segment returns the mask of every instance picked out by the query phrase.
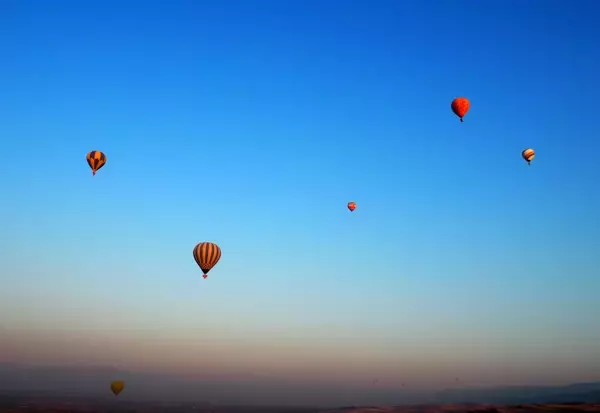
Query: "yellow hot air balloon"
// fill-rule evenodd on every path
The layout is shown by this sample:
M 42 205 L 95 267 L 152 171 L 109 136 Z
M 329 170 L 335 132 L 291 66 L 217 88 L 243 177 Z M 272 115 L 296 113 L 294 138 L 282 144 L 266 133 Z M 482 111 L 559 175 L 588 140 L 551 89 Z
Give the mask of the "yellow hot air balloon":
M 533 149 L 529 148 L 522 151 L 522 156 L 525 161 L 527 161 L 528 165 L 530 166 L 531 161 L 535 158 L 535 152 Z
M 124 381 L 120 380 L 116 380 L 118 381 L 113 381 L 110 386 L 111 390 L 115 396 L 117 396 L 122 392 L 125 387 L 125 385 Z

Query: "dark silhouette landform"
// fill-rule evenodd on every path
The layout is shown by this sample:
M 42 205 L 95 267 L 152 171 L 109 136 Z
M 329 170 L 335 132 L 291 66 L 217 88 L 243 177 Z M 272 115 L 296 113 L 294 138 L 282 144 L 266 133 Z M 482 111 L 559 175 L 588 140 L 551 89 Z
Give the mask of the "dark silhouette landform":
M 578 412 L 600 412 L 600 404 L 581 403 L 547 404 L 504 405 L 476 404 L 472 403 L 443 405 L 430 405 L 366 407 L 346 407 L 324 410 L 315 408 L 264 406 L 213 406 L 189 403 L 166 403 L 132 402 L 118 403 L 89 398 L 78 398 L 66 399 L 47 397 L 5 395 L 0 397 L 0 413 L 19 412 L 40 413 L 44 412 L 51 413 L 115 413 L 119 412 L 174 413 L 185 412 L 208 413 L 532 413 L 555 412 L 571 413 Z

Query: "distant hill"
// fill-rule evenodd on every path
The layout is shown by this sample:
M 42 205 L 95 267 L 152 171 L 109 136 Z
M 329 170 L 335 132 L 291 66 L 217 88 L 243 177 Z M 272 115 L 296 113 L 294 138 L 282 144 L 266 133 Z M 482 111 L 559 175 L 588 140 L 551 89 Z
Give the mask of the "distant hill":
M 454 389 L 449 389 L 436 394 L 437 401 L 444 403 L 450 403 L 471 402 L 480 403 L 509 404 L 558 403 L 571 402 L 600 403 L 600 382 L 593 382 L 591 383 L 579 383 L 563 386 L 524 386 L 470 389 L 472 388 Z
M 600 405 L 586 404 L 539 404 L 517 405 L 460 404 L 442 405 L 389 406 L 348 408 L 324 411 L 319 413 L 550 413 L 548 412 L 565 413 L 600 412 Z

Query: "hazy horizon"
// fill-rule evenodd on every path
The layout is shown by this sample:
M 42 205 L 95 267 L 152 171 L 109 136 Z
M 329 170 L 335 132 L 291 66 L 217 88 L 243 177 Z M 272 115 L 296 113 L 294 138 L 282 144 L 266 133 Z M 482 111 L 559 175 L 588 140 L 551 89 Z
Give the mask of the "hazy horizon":
M 465 355 L 451 363 L 439 357 L 444 345 L 439 346 L 437 358 L 434 348 L 411 353 L 419 358 L 390 357 L 381 347 L 373 346 L 366 352 L 358 346 L 345 344 L 349 337 L 337 336 L 346 342 L 334 346 L 322 337 L 318 345 L 299 346 L 274 334 L 267 335 L 268 343 L 212 331 L 210 343 L 190 337 L 173 336 L 171 341 L 164 338 L 170 331 L 120 334 L 110 331 L 64 331 L 54 328 L 46 331 L 5 330 L 0 335 L 1 362 L 11 362 L 23 366 L 84 369 L 106 368 L 105 374 L 91 379 L 95 386 L 87 389 L 94 394 L 104 394 L 107 381 L 131 374 L 140 378 L 140 386 L 134 381 L 127 388 L 131 397 L 197 400 L 199 394 L 206 394 L 207 399 L 239 400 L 242 404 L 254 399 L 259 404 L 303 404 L 336 405 L 356 403 L 374 403 L 381 400 L 414 401 L 435 401 L 435 392 L 445 389 L 531 385 L 563 385 L 580 382 L 600 381 L 597 363 L 578 364 L 575 357 L 560 358 L 561 353 L 552 350 L 552 346 L 538 346 L 541 357 L 530 357 L 526 348 L 511 355 L 501 352 L 501 345 L 480 347 L 478 357 L 472 351 L 467 360 Z M 70 383 L 62 381 L 62 390 L 81 385 L 77 380 Z M 500 360 L 504 356 L 505 364 L 492 364 L 485 360 Z M 325 349 L 339 349 L 335 359 Z M 178 354 L 172 357 L 162 354 L 165 350 Z M 520 360 L 521 368 L 515 368 L 510 364 Z M 151 377 L 150 383 L 145 382 L 145 374 Z M 574 347 L 569 350 L 576 354 L 578 348 Z M 55 378 L 48 378 L 46 382 L 54 382 Z M 465 366 L 476 361 L 477 365 Z
M 425 390 L 402 386 L 385 385 L 381 386 L 337 385 L 318 383 L 314 381 L 294 381 L 279 377 L 255 375 L 252 380 L 238 378 L 230 380 L 221 377 L 203 378 L 160 373 L 123 371 L 116 368 L 86 365 L 41 365 L 10 363 L 0 363 L 0 395 L 27 395 L 60 399 L 77 397 L 92 398 L 109 402 L 194 403 L 207 403 L 217 405 L 242 405 L 339 407 L 345 405 L 397 405 L 451 403 L 497 403 L 548 402 L 550 398 L 558 396 L 571 402 L 574 397 L 589 397 L 586 392 L 595 391 L 596 396 L 590 396 L 596 401 L 600 395 L 600 382 L 573 383 L 558 385 L 494 386 L 470 386 L 460 383 L 440 388 Z M 108 383 L 115 379 L 126 380 L 127 393 L 121 394 L 117 400 L 108 390 Z
M 0 363 L 107 366 L 143 374 L 219 383 L 220 395 L 241 392 L 256 399 L 341 400 L 344 392 L 376 401 L 380 388 L 406 388 L 425 393 L 446 387 L 557 384 L 600 380 L 600 176 L 597 92 L 600 88 L 600 1 L 479 1 L 311 0 L 137 1 L 7 0 L 0 7 L 0 127 L 3 157 L 0 167 Z M 219 243 L 223 257 L 205 281 L 192 256 L 192 248 L 201 240 Z M 84 157 L 91 149 L 106 152 L 107 165 L 93 177 Z M 449 108 L 456 96 L 467 96 L 473 105 L 462 124 Z M 521 150 L 531 147 L 538 153 L 529 168 L 521 157 Z M 352 213 L 345 208 L 349 200 L 358 204 Z

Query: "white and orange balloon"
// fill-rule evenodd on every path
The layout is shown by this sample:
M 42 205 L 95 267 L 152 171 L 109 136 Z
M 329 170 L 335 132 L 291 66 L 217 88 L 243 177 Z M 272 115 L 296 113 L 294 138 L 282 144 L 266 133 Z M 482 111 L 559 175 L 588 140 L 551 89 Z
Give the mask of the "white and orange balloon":
M 531 161 L 535 158 L 535 154 L 536 155 L 534 150 L 530 148 L 529 148 L 522 151 L 522 156 L 523 158 L 528 164 L 530 167 Z

